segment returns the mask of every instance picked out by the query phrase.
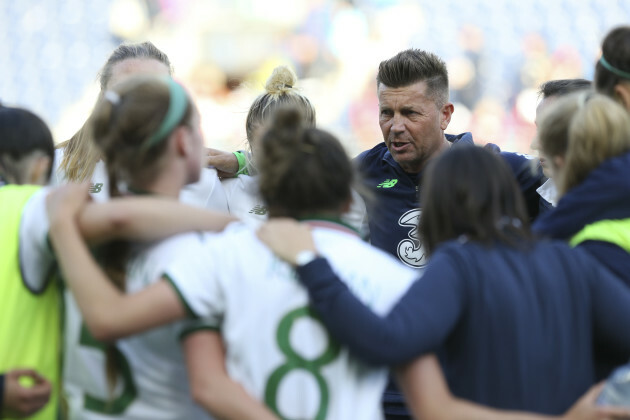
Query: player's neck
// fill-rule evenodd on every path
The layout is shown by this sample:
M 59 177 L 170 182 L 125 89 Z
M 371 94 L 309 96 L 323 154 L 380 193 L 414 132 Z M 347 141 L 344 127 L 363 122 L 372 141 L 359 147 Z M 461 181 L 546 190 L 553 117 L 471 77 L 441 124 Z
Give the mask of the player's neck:
M 171 179 L 162 176 L 145 185 L 141 185 L 135 184 L 130 186 L 130 191 L 140 191 L 148 194 L 164 196 L 175 198 L 178 198 L 182 187 L 182 183 L 172 177 Z

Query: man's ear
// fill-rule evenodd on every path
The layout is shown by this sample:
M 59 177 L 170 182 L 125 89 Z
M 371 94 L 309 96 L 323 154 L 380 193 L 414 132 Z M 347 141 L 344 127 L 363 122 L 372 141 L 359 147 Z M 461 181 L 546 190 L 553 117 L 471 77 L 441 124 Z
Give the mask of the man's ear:
M 442 107 L 440 111 L 440 126 L 442 131 L 445 131 L 450 123 L 452 115 L 454 111 L 454 105 L 449 102 L 442 106 Z

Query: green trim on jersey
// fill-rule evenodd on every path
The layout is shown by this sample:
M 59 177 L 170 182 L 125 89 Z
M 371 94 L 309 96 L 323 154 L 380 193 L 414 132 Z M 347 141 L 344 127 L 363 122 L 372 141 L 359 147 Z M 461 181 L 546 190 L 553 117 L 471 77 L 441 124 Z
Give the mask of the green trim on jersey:
M 187 328 L 182 331 L 179 335 L 178 340 L 182 341 L 190 335 L 201 331 L 206 331 L 221 332 L 221 328 L 217 326 L 205 325 L 203 326 L 199 326 Z
M 131 194 L 131 195 L 146 196 L 158 196 L 160 195 L 143 189 L 137 188 L 130 186 L 127 187 L 127 192 Z
M 35 420 L 52 420 L 58 415 L 60 388 L 60 369 L 61 313 L 59 289 L 50 284 L 37 294 L 30 291 L 24 281 L 20 266 L 19 250 L 20 244 L 20 228 L 23 212 L 27 203 L 42 187 L 32 185 L 7 185 L 0 188 L 0 240 L 2 244 L 2 254 L 0 258 L 0 341 L 0 373 L 18 367 L 26 367 L 35 369 L 52 383 L 52 394 L 49 402 L 40 412 L 28 418 Z
M 79 345 L 103 352 L 106 358 L 107 350 L 111 351 L 118 374 L 122 381 L 122 391 L 120 395 L 116 397 L 112 395 L 109 400 L 103 400 L 91 395 L 86 392 L 84 396 L 84 408 L 87 410 L 108 415 L 119 415 L 124 414 L 126 410 L 134 401 L 138 395 L 138 391 L 129 362 L 125 356 L 118 348 L 113 345 L 108 349 L 107 345 L 95 339 L 90 332 L 85 323 L 82 323 L 79 341 Z
M 607 242 L 611 243 L 620 247 L 630 253 L 630 219 L 622 219 L 620 220 L 603 220 L 585 226 L 582 230 L 572 237 L 569 243 L 574 247 L 583 242 L 591 240 Z
M 358 235 L 361 233 L 354 227 L 346 223 L 337 217 L 321 215 L 314 214 L 298 218 L 297 220 L 301 222 L 307 222 L 311 221 L 315 222 L 320 221 L 332 223 L 337 224 L 349 229 Z
M 199 319 L 199 317 L 192 309 L 175 283 L 169 275 L 165 274 L 164 273 L 163 277 L 172 287 L 175 292 L 180 300 L 189 318 Z

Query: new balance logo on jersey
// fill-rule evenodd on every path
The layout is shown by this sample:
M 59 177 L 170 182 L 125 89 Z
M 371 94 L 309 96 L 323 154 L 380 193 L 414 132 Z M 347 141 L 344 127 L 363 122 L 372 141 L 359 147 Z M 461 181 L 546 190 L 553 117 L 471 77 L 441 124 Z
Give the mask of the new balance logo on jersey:
M 262 215 L 266 215 L 267 211 L 266 207 L 259 205 L 254 206 L 249 212 L 251 214 Z
M 103 185 L 103 183 L 92 183 L 94 184 L 90 184 L 89 191 L 89 193 L 100 193 L 102 189 Z
M 391 188 L 395 186 L 397 184 L 398 180 L 396 179 L 387 179 L 378 185 L 377 188 Z

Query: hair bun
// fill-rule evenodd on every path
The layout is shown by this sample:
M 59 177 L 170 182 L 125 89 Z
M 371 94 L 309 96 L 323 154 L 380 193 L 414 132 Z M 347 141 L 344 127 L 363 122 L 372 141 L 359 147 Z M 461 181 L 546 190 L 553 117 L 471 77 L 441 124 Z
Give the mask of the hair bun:
M 293 71 L 289 67 L 285 66 L 277 66 L 273 71 L 271 75 L 267 81 L 265 87 L 267 93 L 272 94 L 278 94 L 286 92 L 294 87 L 297 82 L 297 77 Z

